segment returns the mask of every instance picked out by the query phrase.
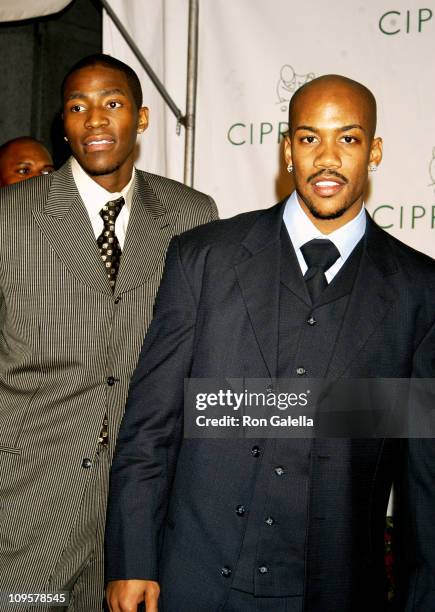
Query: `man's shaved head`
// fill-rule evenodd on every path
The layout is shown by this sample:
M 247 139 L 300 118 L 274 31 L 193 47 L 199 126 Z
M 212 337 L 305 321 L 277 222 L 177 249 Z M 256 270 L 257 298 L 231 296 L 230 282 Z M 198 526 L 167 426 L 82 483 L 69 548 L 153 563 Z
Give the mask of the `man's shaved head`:
M 0 160 L 4 158 L 13 147 L 22 145 L 31 144 L 41 148 L 45 151 L 47 150 L 43 144 L 35 138 L 28 136 L 22 136 L 20 137 L 14 138 L 4 143 L 0 147 Z
M 289 111 L 289 134 L 295 129 L 294 122 L 295 112 L 299 106 L 308 103 L 312 100 L 322 98 L 334 98 L 336 99 L 352 97 L 359 99 L 365 111 L 367 126 L 370 135 L 373 139 L 376 130 L 377 112 L 376 100 L 371 91 L 365 86 L 358 82 L 344 76 L 331 74 L 321 76 L 305 84 L 297 90 L 290 100 Z

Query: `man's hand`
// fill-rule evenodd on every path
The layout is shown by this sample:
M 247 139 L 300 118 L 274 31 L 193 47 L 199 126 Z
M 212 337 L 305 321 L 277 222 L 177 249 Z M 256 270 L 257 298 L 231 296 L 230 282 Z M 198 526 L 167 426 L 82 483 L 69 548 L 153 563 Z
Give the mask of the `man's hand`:
M 108 583 L 106 593 L 106 597 L 109 607 L 110 612 L 137 612 L 137 607 L 143 600 L 145 603 L 145 608 L 146 612 L 158 612 L 158 599 L 160 591 L 158 582 L 147 580 L 117 580 Z

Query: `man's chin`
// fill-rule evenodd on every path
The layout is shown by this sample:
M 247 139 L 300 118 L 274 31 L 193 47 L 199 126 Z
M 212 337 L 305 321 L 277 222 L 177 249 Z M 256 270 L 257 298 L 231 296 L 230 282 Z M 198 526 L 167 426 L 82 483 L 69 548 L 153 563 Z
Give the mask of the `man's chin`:
M 89 163 L 86 159 L 83 164 L 83 160 L 77 160 L 80 164 L 85 172 L 92 177 L 103 176 L 111 174 L 117 171 L 121 165 L 120 163 L 111 163 L 107 162 L 101 163 Z
M 105 176 L 108 174 L 112 174 L 118 170 L 121 164 L 115 164 L 117 165 L 93 167 L 87 167 L 83 166 L 83 170 L 90 176 Z
M 320 210 L 316 207 L 312 206 L 308 206 L 309 210 L 313 217 L 319 220 L 332 220 L 340 218 L 346 211 L 348 207 L 347 206 L 333 210 L 329 211 L 324 211 Z
M 93 171 L 89 171 L 88 174 L 91 176 L 103 176 L 112 174 L 119 169 L 119 165 L 111 167 L 109 167 L 102 169 L 97 169 Z
M 349 206 L 347 203 L 341 204 L 336 204 L 335 206 L 329 205 L 323 205 L 322 208 L 315 203 L 310 199 L 306 197 L 302 199 L 306 207 L 310 213 L 315 219 L 322 220 L 333 220 L 339 218 L 348 210 Z

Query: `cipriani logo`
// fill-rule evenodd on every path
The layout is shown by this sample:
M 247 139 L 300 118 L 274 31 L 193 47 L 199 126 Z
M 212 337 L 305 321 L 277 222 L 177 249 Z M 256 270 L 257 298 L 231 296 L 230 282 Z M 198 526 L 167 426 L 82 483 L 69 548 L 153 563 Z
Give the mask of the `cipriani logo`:
M 379 29 L 384 35 L 391 36 L 403 34 L 420 34 L 424 32 L 426 27 L 425 22 L 430 22 L 433 18 L 433 11 L 429 8 L 415 8 L 412 10 L 401 11 L 393 10 L 389 10 L 380 17 L 378 24 Z
M 281 111 L 287 111 L 289 102 L 296 90 L 306 83 L 314 79 L 316 74 L 312 73 L 302 74 L 297 74 L 292 66 L 287 63 L 280 68 L 280 76 L 276 88 L 278 99 L 277 104 L 281 104 Z
M 429 173 L 431 181 L 432 182 L 428 185 L 433 187 L 434 189 L 434 194 L 435 192 L 435 147 L 433 147 L 432 154 L 432 158 L 429 165 Z
M 227 130 L 227 139 L 230 144 L 235 146 L 273 144 L 273 146 L 280 143 L 286 135 L 288 131 L 288 127 L 287 116 L 275 115 L 271 122 L 270 117 L 260 120 L 250 121 L 246 118 L 232 123 Z M 276 86 L 277 102 L 280 106 L 280 110 L 287 113 L 289 101 L 295 92 L 303 85 L 316 77 L 315 73 L 297 74 L 291 65 L 285 63 L 280 70 L 280 77 Z

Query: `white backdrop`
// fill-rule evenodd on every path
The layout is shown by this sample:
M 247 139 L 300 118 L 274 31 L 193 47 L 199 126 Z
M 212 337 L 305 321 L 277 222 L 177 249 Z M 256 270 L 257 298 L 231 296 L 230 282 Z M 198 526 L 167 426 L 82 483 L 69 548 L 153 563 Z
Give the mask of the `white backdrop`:
M 46 16 L 60 11 L 66 7 L 73 0 L 1 0 L 0 13 L 0 22 L 4 22 L 30 19 L 36 17 Z
M 379 116 L 377 133 L 384 138 L 384 160 L 376 175 L 372 175 L 368 209 L 378 223 L 403 241 L 434 256 L 435 198 L 435 0 L 380 0 L 373 2 L 358 0 L 331 0 L 327 3 L 311 0 L 300 2 L 289 0 L 200 0 L 199 77 L 195 177 L 195 187 L 212 195 L 216 199 L 222 218 L 243 211 L 272 205 L 289 191 L 291 186 L 282 164 L 279 136 L 286 128 L 288 101 L 295 90 L 308 79 L 327 73 L 343 74 L 366 84 L 374 93 L 378 102 Z M 185 92 L 188 0 L 110 0 L 112 4 L 181 109 L 185 109 Z M 138 167 L 182 180 L 184 137 L 176 135 L 176 120 L 164 105 L 147 76 L 140 70 L 146 101 L 151 110 L 151 126 L 143 138 L 137 163 Z M 128 62 L 137 69 L 138 65 L 110 20 L 104 17 L 104 50 Z

